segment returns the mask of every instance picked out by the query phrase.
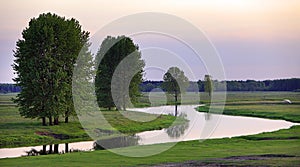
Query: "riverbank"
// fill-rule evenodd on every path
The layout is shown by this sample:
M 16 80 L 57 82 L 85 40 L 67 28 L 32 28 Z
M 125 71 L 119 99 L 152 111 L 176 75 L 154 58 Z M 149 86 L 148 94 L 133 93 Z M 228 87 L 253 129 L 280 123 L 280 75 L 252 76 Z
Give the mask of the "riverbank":
M 71 117 L 69 123 L 61 123 L 56 126 L 42 126 L 40 121 L 33 119 L 24 118 L 19 115 L 18 108 L 11 103 L 7 98 L 12 96 L 2 96 L 0 98 L 5 104 L 0 105 L 0 125 L 1 129 L 0 136 L 0 148 L 8 148 L 26 146 L 32 146 L 54 144 L 74 142 L 83 141 L 87 141 L 92 140 L 85 131 L 76 117 Z M 102 120 L 98 120 L 100 124 L 97 124 L 104 129 L 100 130 L 107 131 L 114 131 L 118 130 L 123 133 L 132 134 L 145 131 L 154 130 L 159 130 L 170 126 L 174 122 L 175 118 L 174 116 L 166 115 L 160 116 L 143 113 L 132 112 L 128 111 L 123 112 L 122 114 L 116 111 L 102 111 L 102 113 L 106 119 L 115 129 L 108 127 L 101 126 Z M 144 120 L 153 118 L 153 121 L 145 122 L 139 122 L 127 119 L 124 115 L 134 115 L 135 120 Z
M 285 103 L 279 101 L 275 102 L 268 102 L 264 101 L 260 102 L 254 101 L 252 102 L 236 102 L 226 103 L 224 110 L 222 111 L 223 106 L 216 105 L 212 105 L 211 107 L 207 105 L 205 106 L 201 106 L 197 107 L 197 111 L 202 112 L 217 113 L 221 113 L 225 115 L 242 116 L 246 116 L 263 118 L 276 119 L 284 120 L 293 122 L 298 123 L 300 123 L 300 103 L 287 104 L 283 104 Z
M 269 133 L 265 133 L 257 135 L 245 136 L 232 138 L 216 139 L 212 139 L 201 142 L 197 140 L 194 141 L 180 142 L 170 149 L 160 154 L 148 157 L 137 158 L 133 158 L 117 155 L 107 150 L 103 150 L 88 152 L 81 152 L 59 155 L 54 155 L 27 157 L 4 159 L 0 160 L 1 166 L 84 166 L 135 166 L 139 165 L 146 166 L 152 165 L 159 166 L 172 165 L 178 166 L 186 164 L 202 165 L 206 166 L 227 165 L 240 165 L 263 166 L 267 164 L 269 166 L 296 166 L 300 164 L 300 142 L 299 138 L 300 130 L 300 126 L 295 126 L 291 128 Z M 165 145 L 163 144 L 155 144 L 157 145 L 137 146 L 133 147 L 121 148 L 125 153 L 127 149 L 156 149 Z
M 52 155 L 33 157 L 25 157 L 0 160 L 1 166 L 39 166 L 43 165 L 50 166 L 135 166 L 139 165 L 146 166 L 151 165 L 160 166 L 171 165 L 175 166 L 190 165 L 214 166 L 221 165 L 232 165 L 269 166 L 298 166 L 300 163 L 300 141 L 299 137 L 300 131 L 300 126 L 295 126 L 289 129 L 280 130 L 275 132 L 271 132 L 254 135 L 219 139 L 211 139 L 200 142 L 197 140 L 177 143 L 175 146 L 165 152 L 154 156 L 141 158 L 131 158 L 118 155 L 105 150 L 88 152 L 83 152 L 60 155 Z M 285 107 L 278 108 L 276 112 L 284 115 L 285 116 L 298 111 L 297 107 L 291 110 L 289 107 L 293 107 L 293 105 L 284 105 Z M 159 147 L 164 147 L 166 144 L 155 144 L 157 145 L 137 146 L 125 148 L 119 148 L 124 152 L 129 149 L 156 149 Z M 276 97 L 265 99 L 269 101 L 278 101 L 282 98 L 289 97 L 287 92 L 284 92 L 280 97 Z M 271 110 L 267 110 L 271 108 L 264 108 L 264 112 L 270 113 L 270 115 L 274 114 L 276 108 L 276 104 Z M 258 93 L 253 93 L 256 95 L 249 93 L 249 97 L 255 97 L 254 101 L 259 101 L 260 98 Z M 293 101 L 297 100 L 299 95 L 292 93 L 294 98 Z M 236 102 L 238 99 L 231 98 L 229 102 Z M 242 100 L 247 102 L 252 101 L 245 98 Z M 238 93 L 235 97 L 240 97 L 243 95 Z M 299 115 L 295 115 L 295 120 L 299 119 Z M 253 107 L 251 112 L 256 113 L 256 111 Z M 258 113 L 263 111 L 257 110 Z

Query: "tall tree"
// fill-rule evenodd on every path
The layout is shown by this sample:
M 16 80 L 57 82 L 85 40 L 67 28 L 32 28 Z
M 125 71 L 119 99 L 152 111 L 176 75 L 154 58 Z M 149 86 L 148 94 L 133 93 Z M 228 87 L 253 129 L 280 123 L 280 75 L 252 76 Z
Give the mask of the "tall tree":
M 93 56 L 89 50 L 88 49 L 90 45 L 90 43 L 86 43 L 79 54 L 76 62 L 74 66 L 73 76 L 72 81 L 72 95 L 74 103 L 74 107 L 76 107 L 76 112 L 89 111 L 93 110 L 92 109 L 87 107 L 88 105 L 89 107 L 93 106 L 94 100 L 94 96 L 95 96 L 93 91 L 94 89 L 94 85 L 93 81 L 95 74 Z M 68 115 L 66 114 L 73 114 L 71 113 L 65 113 L 65 122 L 68 122 Z
M 210 75 L 205 75 L 204 80 L 205 83 L 204 84 L 205 93 L 206 91 L 210 97 L 213 91 L 213 82 Z
M 142 81 L 143 71 L 145 64 L 141 57 L 138 45 L 135 45 L 131 38 L 125 36 L 121 36 L 115 37 L 108 36 L 102 43 L 100 47 L 96 56 L 96 61 L 100 62 L 97 69 L 96 74 L 95 83 L 97 100 L 100 107 L 108 108 L 110 111 L 112 107 L 117 107 L 118 110 L 126 110 L 129 100 L 132 102 L 136 102 L 137 98 L 140 94 L 139 85 Z M 114 83 L 111 82 L 114 76 Z M 115 92 L 113 98 L 112 92 Z
M 46 125 L 46 118 L 49 118 L 49 124 L 58 124 L 58 119 L 60 115 L 69 115 L 73 113 L 72 108 L 73 105 L 71 96 L 72 80 L 72 74 L 75 62 L 80 50 L 84 46 L 88 39 L 89 33 L 81 30 L 79 22 L 74 19 L 66 19 L 55 14 L 48 13 L 39 15 L 39 17 L 31 19 L 29 23 L 29 27 L 23 30 L 22 35 L 23 39 L 18 39 L 16 49 L 14 53 L 15 59 L 16 57 L 13 67 L 18 76 L 14 80 L 22 90 L 15 100 L 19 106 L 20 114 L 25 117 L 32 118 L 42 118 L 43 125 Z
M 185 92 L 187 87 L 189 86 L 189 81 L 187 77 L 185 76 L 184 72 L 177 67 L 172 67 L 168 69 L 168 71 L 164 74 L 163 78 L 164 82 L 162 83 L 162 87 L 169 93 L 173 95 L 174 95 L 175 101 L 175 116 L 177 116 L 177 109 L 178 101 L 178 97 L 180 94 Z

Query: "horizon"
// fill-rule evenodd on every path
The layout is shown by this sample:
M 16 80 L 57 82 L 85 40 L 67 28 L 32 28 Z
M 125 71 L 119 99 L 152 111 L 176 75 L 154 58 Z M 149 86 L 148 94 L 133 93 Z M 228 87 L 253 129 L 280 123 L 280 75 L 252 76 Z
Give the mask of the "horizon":
M 79 21 L 84 31 L 89 31 L 92 36 L 103 26 L 120 17 L 142 12 L 159 12 L 171 14 L 186 20 L 205 33 L 216 49 L 223 63 L 226 79 L 231 81 L 236 80 L 254 80 L 258 81 L 269 80 L 295 78 L 300 78 L 300 67 L 298 64 L 300 61 L 300 49 L 297 45 L 300 41 L 300 23 L 297 21 L 300 15 L 300 2 L 295 0 L 285 2 L 277 0 L 268 0 L 264 1 L 256 0 L 246 0 L 244 1 L 232 0 L 224 2 L 217 0 L 208 2 L 204 1 L 191 1 L 187 2 L 175 1 L 167 1 L 161 2 L 157 1 L 147 2 L 132 1 L 129 4 L 121 1 L 102 1 L 89 1 L 90 3 L 75 1 L 50 1 L 50 0 L 39 2 L 32 0 L 19 2 L 15 0 L 2 2 L 1 8 L 2 16 L 0 19 L 3 23 L 0 27 L 0 54 L 1 58 L 0 65 L 0 83 L 14 83 L 12 80 L 15 76 L 11 66 L 13 63 L 13 50 L 15 50 L 17 40 L 21 38 L 22 30 L 26 28 L 31 18 L 37 18 L 39 14 L 50 12 L 66 18 L 74 18 Z M 160 37 L 154 37 L 145 38 L 133 37 L 134 42 L 140 46 L 143 58 L 146 62 L 146 69 L 148 68 L 147 64 L 162 62 L 159 58 L 153 57 L 149 58 L 144 50 L 149 45 L 156 45 L 167 48 L 173 51 L 172 53 L 164 53 L 163 61 L 170 63 L 164 66 L 164 70 L 146 70 L 145 80 L 162 80 L 163 73 L 170 65 L 174 65 L 174 62 L 168 62 L 174 54 L 183 59 L 190 54 L 186 49 L 177 47 L 176 43 L 167 40 Z M 186 60 L 188 65 L 194 71 L 198 71 L 193 75 L 189 74 L 189 71 L 184 70 L 188 77 L 202 80 L 207 72 L 204 64 L 193 64 L 193 60 Z M 121 8 L 111 8 L 117 2 L 123 7 Z M 191 40 L 198 40 L 193 38 L 193 35 L 189 34 Z M 115 34 L 114 31 L 107 35 Z M 18 11 L 13 13 L 10 11 Z
M 216 80 L 218 79 L 214 80 L 213 78 L 213 81 L 223 82 L 226 81 L 224 82 L 236 81 L 240 81 L 244 82 L 249 80 L 253 80 L 257 82 L 271 81 L 278 80 L 283 80 L 296 79 L 300 79 L 300 77 L 298 78 L 283 78 L 271 79 L 257 80 L 253 79 L 237 80 Z M 143 82 L 163 82 L 163 80 L 143 80 Z M 4 82 L 0 82 L 0 84 L 17 84 L 14 82 L 9 82 L 11 83 Z M 188 82 L 197 82 L 200 80 L 203 81 L 204 81 L 203 79 L 199 79 L 199 80 L 191 80 Z

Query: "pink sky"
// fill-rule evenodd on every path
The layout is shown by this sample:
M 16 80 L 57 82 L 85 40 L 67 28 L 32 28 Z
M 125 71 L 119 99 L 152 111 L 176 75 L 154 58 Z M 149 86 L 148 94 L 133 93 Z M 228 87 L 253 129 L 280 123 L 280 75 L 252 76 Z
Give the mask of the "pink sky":
M 27 26 L 30 19 L 44 12 L 51 12 L 69 18 L 73 17 L 77 19 L 83 27 L 83 29 L 89 31 L 93 34 L 103 26 L 114 20 L 123 16 L 141 12 L 161 12 L 175 15 L 189 21 L 203 31 L 214 44 L 223 62 L 226 75 L 229 80 L 234 79 L 255 79 L 260 80 L 267 79 L 300 77 L 300 46 L 300 1 L 296 0 L 290 0 L 286 1 L 278 0 L 244 0 L 186 1 L 166 0 L 142 1 L 138 0 L 134 1 L 116 1 L 112 0 L 108 1 L 51 0 L 46 0 L 42 1 L 36 0 L 2 0 L 0 4 L 1 13 L 0 18 L 1 23 L 0 28 L 0 82 L 12 82 L 13 72 L 11 65 L 13 62 L 13 52 L 17 39 L 21 37 L 22 30 Z M 147 79 L 160 79 L 162 76 L 152 76 Z

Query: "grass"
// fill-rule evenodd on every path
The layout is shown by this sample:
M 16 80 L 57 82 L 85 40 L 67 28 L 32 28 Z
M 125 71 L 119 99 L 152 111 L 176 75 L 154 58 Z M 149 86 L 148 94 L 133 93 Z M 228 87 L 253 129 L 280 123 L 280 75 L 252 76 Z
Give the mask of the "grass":
M 60 143 L 81 141 L 92 140 L 87 134 L 76 117 L 72 117 L 69 123 L 61 123 L 57 126 L 42 126 L 41 121 L 34 119 L 27 119 L 20 116 L 17 107 L 13 105 L 5 103 L 5 105 L 0 105 L 0 148 L 12 147 L 27 146 L 32 146 L 46 144 L 56 144 Z M 114 128 L 115 129 L 104 129 L 105 130 L 117 130 L 123 133 L 131 134 L 144 131 L 153 130 L 157 130 L 168 127 L 175 121 L 175 117 L 168 115 L 159 116 L 150 114 L 136 112 L 126 111 L 122 113 L 115 111 L 102 111 L 103 115 Z M 151 118 L 153 121 L 143 122 L 139 122 L 131 120 L 123 116 L 128 116 L 132 117 L 136 120 L 146 120 Z M 6 101 L 12 103 L 9 99 L 13 96 L 1 95 L 0 98 L 2 101 Z M 106 126 L 101 124 L 102 120 L 97 120 L 101 123 L 96 127 L 92 127 L 102 129 Z
M 300 123 L 300 104 L 293 104 L 271 103 L 242 103 L 237 102 L 233 103 L 230 103 L 226 104 L 222 114 L 229 115 L 246 116 L 257 117 L 275 119 L 281 119 L 289 121 L 296 122 Z M 198 111 L 203 112 L 220 113 L 220 109 L 221 107 L 217 105 L 211 105 L 211 107 L 209 106 L 201 106 L 197 108 Z
M 52 155 L 32 157 L 26 157 L 7 159 L 0 159 L 1 166 L 135 166 L 140 165 L 144 166 L 161 164 L 160 165 L 172 164 L 180 166 L 194 165 L 215 166 L 222 165 L 245 166 L 299 166 L 300 162 L 300 126 L 293 126 L 295 127 L 274 132 L 263 133 L 255 135 L 218 139 L 211 139 L 201 142 L 197 141 L 192 141 L 180 142 L 170 149 L 157 155 L 139 158 L 132 158 L 114 154 L 107 150 L 101 150 L 89 152 L 82 152 L 59 155 Z M 300 92 L 228 92 L 225 110 L 225 114 L 263 117 L 274 119 L 283 119 L 295 122 L 299 122 L 299 110 Z M 162 147 L 166 147 L 169 144 L 155 144 L 157 145 L 137 146 L 117 149 L 123 152 L 133 149 L 137 151 L 146 150 L 154 150 Z M 183 103 L 187 104 L 192 103 L 199 95 L 187 93 L 188 98 Z M 151 102 L 158 103 L 160 98 L 164 96 L 162 93 L 154 93 Z M 206 103 L 209 101 L 206 94 L 200 92 L 200 99 L 201 103 Z M 283 99 L 289 99 L 296 104 L 289 105 L 281 103 Z M 145 94 L 143 103 L 140 106 L 150 106 L 149 101 L 145 100 L 149 94 Z M 19 124 L 27 123 L 31 124 L 34 120 L 23 120 Z M 106 112 L 113 115 L 107 115 L 107 117 L 114 116 L 112 112 Z M 131 129 L 132 128 L 125 128 L 122 130 Z M 217 110 L 219 106 L 214 106 Z M 118 127 L 118 125 L 113 126 Z
M 224 110 L 222 111 L 223 107 L 215 103 L 211 105 L 202 106 L 197 108 L 198 112 L 202 112 L 221 113 L 226 115 L 243 116 L 247 116 L 264 118 L 275 119 L 281 119 L 293 122 L 297 122 L 300 123 L 300 92 L 227 92 L 227 96 L 226 103 Z M 288 99 L 292 101 L 292 104 L 284 104 L 283 99 Z M 201 102 L 208 104 L 209 100 L 205 99 Z
M 264 140 L 287 140 L 300 139 L 300 126 L 294 126 L 286 130 L 281 130 L 277 132 L 272 133 L 268 132 L 260 133 L 260 134 L 237 137 L 240 138 L 241 138 L 249 140 L 257 140 L 255 141 Z
M 114 111 L 102 111 L 103 114 L 106 119 L 114 128 L 123 133 L 129 133 L 131 134 L 144 131 L 155 130 L 159 130 L 168 127 L 174 123 L 175 122 L 175 124 L 180 122 L 183 120 L 177 120 L 175 121 L 176 117 L 168 115 L 159 115 L 143 113 L 139 112 L 125 111 L 120 112 Z M 137 120 L 139 121 L 134 121 Z
M 227 104 L 237 102 L 242 102 L 246 103 L 249 102 L 253 102 L 257 103 L 264 102 L 278 103 L 283 101 L 284 99 L 288 99 L 295 103 L 300 103 L 300 92 L 277 92 L 267 91 L 269 92 L 263 91 L 265 92 L 226 92 L 226 99 L 225 99 Z M 162 105 L 170 105 L 174 104 L 174 97 L 170 95 L 163 92 L 156 92 L 152 93 L 144 93 L 142 97 L 140 99 L 140 103 L 135 106 L 136 107 L 144 107 Z M 208 103 L 210 99 L 210 98 L 207 93 L 201 92 L 198 93 L 194 92 L 188 92 L 184 94 L 182 94 L 182 97 L 181 104 L 191 104 Z M 225 93 L 223 92 L 214 92 L 215 100 L 215 102 L 224 102 L 224 100 L 221 95 Z
M 12 102 L 12 98 L 13 98 L 18 94 L 12 93 L 8 94 L 0 94 L 0 106 L 14 106 L 16 105 Z
M 300 134 L 300 127 L 298 126 L 287 130 L 282 130 L 275 132 L 251 136 L 285 136 L 285 138 L 279 139 L 262 140 L 253 138 L 249 139 L 242 137 L 206 140 L 202 142 L 194 141 L 180 142 L 169 150 L 158 155 L 148 157 L 136 158 L 132 158 L 118 155 L 105 150 L 89 152 L 83 152 L 59 155 L 52 155 L 32 157 L 25 157 L 0 160 L 1 166 L 124 166 L 151 165 L 160 164 L 164 165 L 172 163 L 179 165 L 192 163 L 196 164 L 215 165 L 227 165 L 266 166 L 298 166 L 300 163 L 300 139 L 292 139 Z M 122 148 L 123 153 L 130 149 L 143 150 L 158 149 L 159 147 L 163 147 L 167 144 L 156 144 L 158 145 L 140 146 Z M 243 160 L 242 156 L 245 157 L 259 157 L 257 158 L 251 158 Z
M 254 102 L 254 101 L 258 102 L 265 101 L 282 102 L 284 98 L 285 99 L 288 99 L 294 102 L 299 102 L 300 100 L 300 92 L 271 92 L 273 91 L 268 92 L 264 91 L 262 92 L 256 91 L 258 92 L 227 92 L 226 95 L 227 95 L 226 99 L 226 103 L 235 102 L 245 102 L 250 101 Z M 204 101 L 207 101 L 208 97 L 204 95 L 203 96 Z M 214 92 L 217 94 L 220 92 Z

